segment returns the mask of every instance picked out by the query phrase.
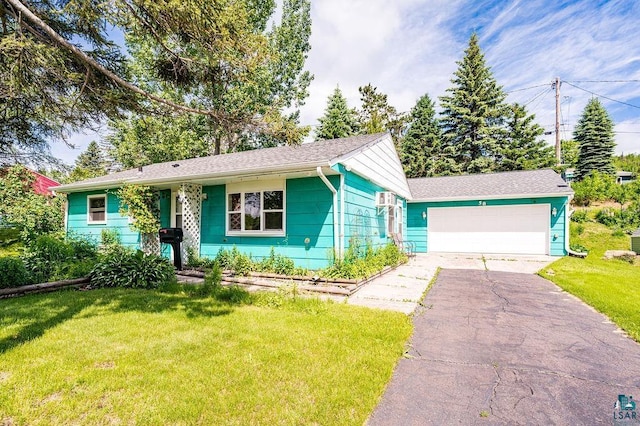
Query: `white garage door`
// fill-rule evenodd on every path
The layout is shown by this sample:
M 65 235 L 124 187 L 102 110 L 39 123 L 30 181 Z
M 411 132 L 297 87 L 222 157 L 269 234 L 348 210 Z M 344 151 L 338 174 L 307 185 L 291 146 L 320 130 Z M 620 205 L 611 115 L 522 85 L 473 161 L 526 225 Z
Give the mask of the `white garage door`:
M 549 254 L 550 204 L 537 204 L 530 205 L 492 206 L 462 207 L 428 208 L 428 217 L 427 244 L 429 252 L 495 253 L 516 254 Z

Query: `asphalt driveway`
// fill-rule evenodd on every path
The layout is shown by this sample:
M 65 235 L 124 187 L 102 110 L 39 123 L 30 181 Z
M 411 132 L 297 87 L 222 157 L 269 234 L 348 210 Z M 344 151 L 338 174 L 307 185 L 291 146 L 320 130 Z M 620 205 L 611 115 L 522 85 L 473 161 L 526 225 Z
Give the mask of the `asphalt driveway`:
M 369 420 L 369 425 L 530 424 L 547 425 L 551 424 L 570 425 L 614 424 L 614 407 L 619 395 L 633 396 L 635 400 L 640 400 L 640 345 L 625 336 L 614 324 L 579 300 L 563 292 L 553 284 L 535 275 L 481 270 L 445 270 L 441 271 L 436 282 L 424 301 L 425 306 L 414 316 L 415 330 L 407 356 L 400 361 L 381 402 Z M 634 424 L 640 424 L 640 403 L 635 410 L 622 413 Z

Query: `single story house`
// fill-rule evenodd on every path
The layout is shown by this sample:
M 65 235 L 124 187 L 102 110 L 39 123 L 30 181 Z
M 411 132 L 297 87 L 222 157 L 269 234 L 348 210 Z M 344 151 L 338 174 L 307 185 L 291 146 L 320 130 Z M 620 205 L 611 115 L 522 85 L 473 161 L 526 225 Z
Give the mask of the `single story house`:
M 234 247 L 256 258 L 267 256 L 273 247 L 278 253 L 293 259 L 298 266 L 316 270 L 329 265 L 334 255 L 341 256 L 352 241 L 380 245 L 388 242 L 390 233 L 402 235 L 406 227 L 406 202 L 410 197 L 409 187 L 391 137 L 385 133 L 309 143 L 298 146 L 285 146 L 155 164 L 57 187 L 55 191 L 68 194 L 66 225 L 68 232 L 91 236 L 99 242 L 102 229 L 117 230 L 123 244 L 139 247 L 141 243 L 140 235 L 130 229 L 130 218 L 119 215 L 120 202 L 115 191 L 124 184 L 141 184 L 158 189 L 161 227 L 183 227 L 184 237 L 183 247 L 192 247 L 200 256 L 214 257 L 220 249 Z
M 191 247 L 201 256 L 214 257 L 221 248 L 235 248 L 256 258 L 267 256 L 271 249 L 294 260 L 298 266 L 314 269 L 328 266 L 335 255 L 341 257 L 352 242 L 377 246 L 398 239 L 412 241 L 419 251 L 454 251 L 458 252 L 568 254 L 568 205 L 573 192 L 557 173 L 549 170 L 407 180 L 391 137 L 383 133 L 331 140 L 155 164 L 57 187 L 55 191 L 68 194 L 66 225 L 68 232 L 91 236 L 98 241 L 104 229 L 118 230 L 122 243 L 140 248 L 141 236 L 130 228 L 131 218 L 119 215 L 120 202 L 115 191 L 124 184 L 139 184 L 153 187 L 159 191 L 160 222 L 162 227 L 181 227 L 185 233 L 183 247 Z M 164 254 L 171 255 L 167 245 L 163 245 Z
M 567 183 L 552 169 L 413 179 L 408 180 L 412 198 L 408 206 L 407 238 L 416 245 L 416 252 L 489 253 L 567 255 L 569 246 L 569 205 L 573 192 Z

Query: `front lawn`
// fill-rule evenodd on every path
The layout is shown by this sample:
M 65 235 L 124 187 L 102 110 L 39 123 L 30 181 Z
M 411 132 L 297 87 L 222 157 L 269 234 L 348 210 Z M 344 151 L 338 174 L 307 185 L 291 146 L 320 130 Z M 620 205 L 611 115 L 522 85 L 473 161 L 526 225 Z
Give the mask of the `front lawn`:
M 587 222 L 582 224 L 571 223 L 572 231 L 571 241 L 589 249 L 589 255 L 584 259 L 565 257 L 541 271 L 540 275 L 554 282 L 564 290 L 576 296 L 606 315 L 638 342 L 640 342 L 640 262 L 636 261 L 635 266 L 623 260 L 604 260 L 603 255 L 606 250 L 629 250 L 631 238 L 627 235 L 613 236 L 611 229 L 597 223 Z M 579 235 L 576 231 L 580 228 L 584 229 Z
M 0 424 L 287 424 L 362 424 L 378 402 L 412 330 L 410 319 L 406 315 L 313 300 L 292 300 L 273 297 L 255 298 L 252 305 L 227 304 L 214 299 L 141 290 L 106 289 L 85 292 L 67 291 L 0 301 Z

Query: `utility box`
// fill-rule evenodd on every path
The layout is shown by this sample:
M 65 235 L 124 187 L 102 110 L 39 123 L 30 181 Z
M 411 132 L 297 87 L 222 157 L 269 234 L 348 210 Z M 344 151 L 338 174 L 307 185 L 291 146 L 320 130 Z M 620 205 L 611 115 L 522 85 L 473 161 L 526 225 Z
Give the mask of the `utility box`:
M 181 243 L 183 240 L 183 232 L 182 228 L 161 228 L 159 231 L 159 238 L 161 243 L 165 243 L 170 244 L 173 250 L 174 261 L 174 265 L 178 271 L 182 270 L 181 249 Z
M 638 229 L 632 234 L 631 239 L 631 250 L 635 252 L 636 254 L 640 254 L 640 229 Z

